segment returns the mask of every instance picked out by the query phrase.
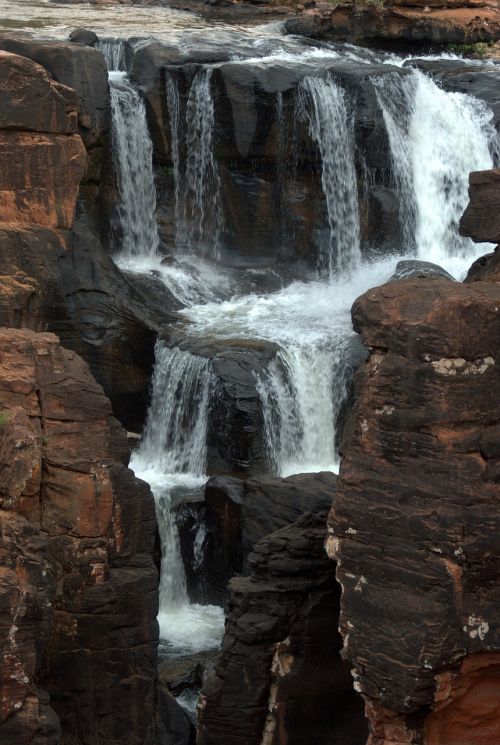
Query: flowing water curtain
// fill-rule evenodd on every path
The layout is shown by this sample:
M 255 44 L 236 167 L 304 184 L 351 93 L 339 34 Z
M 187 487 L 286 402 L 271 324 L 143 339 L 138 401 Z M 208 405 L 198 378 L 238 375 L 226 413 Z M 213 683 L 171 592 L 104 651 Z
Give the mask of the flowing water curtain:
M 172 167 L 174 182 L 174 195 L 175 239 L 177 251 L 181 252 L 186 240 L 185 228 L 183 224 L 184 176 L 181 160 L 181 120 L 182 116 L 180 95 L 178 79 L 175 73 L 166 72 L 165 86 L 167 106 L 169 117 Z
M 125 41 L 122 39 L 117 38 L 113 39 L 106 39 L 98 41 L 95 46 L 103 55 L 105 59 L 108 71 L 126 71 Z
M 156 202 L 156 191 L 152 167 L 153 149 L 148 127 L 144 102 L 125 73 L 111 73 L 109 77 L 111 97 L 113 147 L 116 167 L 119 196 L 118 212 L 120 225 L 120 256 L 126 259 L 140 258 L 149 259 L 157 256 L 159 243 L 158 230 L 155 216 Z
M 450 256 L 465 256 L 473 249 L 470 239 L 459 236 L 458 227 L 460 218 L 468 202 L 468 176 L 471 171 L 491 168 L 493 162 L 492 153 L 497 143 L 497 135 L 492 123 L 493 113 L 482 101 L 469 95 L 444 91 L 422 72 L 416 69 L 403 76 L 394 72 L 374 79 L 379 103 L 382 109 L 390 145 L 392 166 L 400 204 L 400 216 L 405 244 L 403 250 L 414 250 L 418 258 L 439 262 Z
M 319 270 L 330 274 L 354 271 L 359 264 L 361 257 L 358 193 L 355 157 L 354 122 L 346 91 L 327 74 L 326 78 L 307 76 L 300 83 L 297 90 L 298 104 L 296 108 L 297 116 L 307 122 L 310 136 L 316 144 L 321 158 L 321 180 L 326 202 L 329 232 L 328 249 L 319 256 Z
M 212 95 L 212 68 L 205 68 L 198 72 L 192 82 L 187 102 L 186 113 L 187 132 L 186 137 L 187 146 L 186 167 L 186 191 L 184 203 L 184 222 L 186 226 L 186 241 L 190 250 L 194 249 L 199 255 L 218 261 L 220 254 L 220 242 L 223 222 L 221 184 L 218 164 L 214 156 L 214 136 L 215 124 L 214 103 Z
M 336 470 L 338 458 L 336 451 L 336 425 L 341 407 L 346 397 L 351 376 L 349 335 L 321 347 L 292 345 L 281 350 L 258 381 L 258 389 L 262 404 L 266 448 L 271 471 L 276 474 L 284 476 L 305 471 Z
M 188 604 L 184 566 L 181 556 L 178 531 L 175 519 L 175 500 L 203 486 L 206 471 L 208 419 L 214 382 L 209 361 L 176 348 L 171 349 L 162 342 L 156 344 L 156 360 L 152 383 L 152 396 L 145 429 L 138 452 L 134 457 L 133 468 L 150 483 L 154 494 L 162 551 L 160 586 L 160 608 L 163 612 Z
M 142 459 L 166 474 L 188 473 L 199 477 L 204 476 L 206 469 L 207 445 L 207 433 L 210 405 L 214 382 L 213 374 L 208 360 L 177 348 L 170 348 L 160 341 L 156 347 L 156 360 L 152 384 L 152 397 L 139 454 Z

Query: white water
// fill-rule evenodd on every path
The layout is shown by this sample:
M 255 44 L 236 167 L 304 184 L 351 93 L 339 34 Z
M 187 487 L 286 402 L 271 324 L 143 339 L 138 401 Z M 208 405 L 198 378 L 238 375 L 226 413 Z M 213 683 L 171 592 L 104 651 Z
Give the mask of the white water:
M 117 263 L 129 262 L 138 258 L 155 259 L 158 255 L 159 238 L 155 216 L 156 196 L 152 165 L 152 144 L 147 125 L 145 106 L 142 99 L 124 72 L 110 72 L 109 77 L 111 97 L 112 121 L 112 133 L 119 194 L 118 210 L 120 225 L 120 243 L 118 249 Z
M 188 599 L 183 561 L 180 554 L 178 531 L 175 522 L 175 507 L 180 502 L 200 494 L 205 484 L 207 427 L 212 379 L 208 361 L 176 348 L 171 349 L 161 342 L 156 347 L 156 360 L 152 383 L 152 397 L 145 429 L 138 449 L 133 455 L 131 466 L 139 477 L 147 481 L 151 486 L 155 499 L 162 549 L 159 622 L 162 638 L 179 650 L 194 652 L 217 646 L 222 633 L 223 613 L 219 607 L 191 605 Z
M 471 241 L 458 235 L 458 223 L 468 201 L 468 172 L 492 167 L 491 148 L 496 135 L 492 120 L 492 112 L 483 102 L 466 94 L 445 92 L 419 70 L 413 70 L 404 79 L 395 74 L 383 76 L 378 81 L 378 97 L 382 108 L 391 146 L 393 167 L 399 188 L 407 249 L 414 249 L 417 257 L 440 264 L 454 256 L 463 257 L 479 250 Z M 486 252 L 489 246 L 481 246 L 479 251 Z
M 187 132 L 187 157 L 185 178 L 186 188 L 183 196 L 184 208 L 182 224 L 185 232 L 181 240 L 184 245 L 194 249 L 197 254 L 217 260 L 219 256 L 219 244 L 222 225 L 222 216 L 219 173 L 213 150 L 214 118 L 214 106 L 211 92 L 212 68 L 206 68 L 198 73 L 193 80 L 188 97 L 186 114 Z
M 298 112 L 307 119 L 311 136 L 318 146 L 322 162 L 322 185 L 326 200 L 329 229 L 329 246 L 325 256 L 320 257 L 319 268 L 327 270 L 330 275 L 334 271 L 343 272 L 355 269 L 360 259 L 360 241 L 359 218 L 354 143 L 353 123 L 348 104 L 346 91 L 329 77 L 323 78 L 307 76 L 300 82 L 298 92 Z

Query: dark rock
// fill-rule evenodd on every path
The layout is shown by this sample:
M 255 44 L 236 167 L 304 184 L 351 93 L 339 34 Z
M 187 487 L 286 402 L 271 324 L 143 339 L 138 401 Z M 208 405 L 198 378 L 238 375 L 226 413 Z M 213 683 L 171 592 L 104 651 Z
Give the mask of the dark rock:
M 204 685 L 199 707 L 198 745 L 259 745 L 263 742 L 287 743 L 293 745 L 308 743 L 348 745 L 363 745 L 367 735 L 362 700 L 353 690 L 349 670 L 340 657 L 341 641 L 336 629 L 340 590 L 333 577 L 323 550 L 325 531 L 323 514 L 305 514 L 296 522 L 266 537 L 259 542 L 250 558 L 250 576 L 231 580 L 225 638 L 214 671 Z
M 254 546 L 261 538 L 295 521 L 305 512 L 322 512 L 329 508 L 335 492 L 336 474 L 326 472 L 317 474 L 298 474 L 287 478 L 255 477 L 242 481 L 236 478 L 217 476 L 208 481 L 205 491 L 205 502 L 189 503 L 181 508 L 177 518 L 181 542 L 181 549 L 188 582 L 188 589 L 192 602 L 223 604 L 226 599 L 228 582 L 233 575 L 248 572 L 248 557 Z M 201 528 L 203 540 L 199 539 Z
M 195 745 L 196 741 L 196 730 L 186 713 L 180 705 L 168 691 L 160 687 L 158 696 L 159 700 L 157 711 L 157 717 L 155 745 Z
M 98 40 L 98 37 L 96 33 L 89 29 L 83 28 L 77 28 L 70 33 L 69 38 L 71 42 L 77 44 L 85 46 L 94 46 Z
M 476 260 L 469 269 L 465 282 L 478 281 L 489 281 L 500 282 L 500 250 L 498 246 L 495 251 Z
M 110 114 L 107 69 L 103 55 L 97 50 L 69 42 L 52 40 L 42 40 L 21 37 L 15 38 L 0 34 L 0 49 L 31 59 L 44 67 L 56 81 L 76 91 L 79 105 L 79 131 L 87 148 L 102 145 L 103 137 L 110 132 Z
M 0 304 L 0 324 L 26 326 L 38 330 L 50 330 L 58 334 L 65 346 L 75 350 L 87 360 L 94 374 L 112 400 L 115 413 L 130 429 L 140 429 L 144 419 L 149 386 L 149 379 L 154 361 L 154 346 L 158 329 L 173 319 L 155 304 L 155 294 L 150 292 L 147 283 L 135 284 L 124 276 L 98 242 L 77 224 L 67 238 L 67 244 L 53 232 L 37 226 L 12 226 L 0 227 L 0 274 L 7 273 L 12 277 L 12 266 L 21 272 L 16 287 L 17 299 L 3 311 Z M 18 285 L 22 280 L 22 294 Z
M 427 742 L 449 745 L 459 728 L 465 743 L 478 743 L 500 727 L 497 708 L 480 725 L 471 697 L 463 710 L 457 705 L 455 683 L 465 694 L 474 679 L 486 687 L 496 677 L 494 666 L 472 676 L 469 672 L 480 667 L 478 659 L 500 651 L 496 601 L 491 578 L 500 572 L 496 546 L 500 524 L 493 506 L 500 497 L 496 448 L 490 445 L 498 438 L 499 400 L 500 285 L 486 281 L 465 284 L 436 278 L 399 280 L 368 291 L 353 305 L 353 320 L 372 356 L 357 374 L 355 403 L 344 432 L 341 467 L 336 497 L 329 519 L 328 552 L 337 562 L 337 577 L 343 588 L 340 626 L 344 639 L 344 651 L 353 666 L 356 683 L 365 699 L 374 745 Z
M 429 262 L 417 260 L 402 260 L 397 263 L 394 274 L 391 276 L 390 281 L 414 278 L 421 278 L 425 279 L 434 278 L 449 279 L 454 281 L 454 278 L 439 265 Z

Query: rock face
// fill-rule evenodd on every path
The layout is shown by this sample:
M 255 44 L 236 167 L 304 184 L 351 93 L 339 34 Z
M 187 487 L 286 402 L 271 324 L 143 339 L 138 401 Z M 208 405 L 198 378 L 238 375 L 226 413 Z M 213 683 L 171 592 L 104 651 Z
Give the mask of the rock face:
M 72 223 L 80 184 L 87 165 L 86 150 L 77 132 L 77 99 L 74 91 L 51 80 L 46 70 L 27 59 L 0 51 L 0 66 L 2 81 L 0 132 L 0 161 L 2 165 L 0 180 L 0 221 L 31 222 L 54 228 L 70 228 Z M 33 106 L 37 113 L 32 117 Z
M 429 41 L 435 43 L 497 41 L 500 31 L 500 13 L 496 4 L 483 0 L 434 0 L 430 2 L 423 0 L 398 0 L 380 3 L 344 2 L 333 4 L 320 0 L 306 3 L 306 10 L 298 17 L 287 20 L 285 25 L 289 33 L 302 33 L 323 38 L 354 42 L 366 40 L 406 40 L 410 42 L 422 42 Z
M 153 743 L 156 699 L 156 672 L 158 577 L 153 557 L 155 529 L 154 503 L 150 491 L 114 454 L 127 459 L 126 434 L 112 417 L 110 405 L 83 361 L 72 352 L 61 348 L 55 335 L 3 328 L 0 332 L 0 591 L 2 614 L 0 641 L 3 656 L 0 742 L 82 745 Z
M 271 534 L 257 543 L 249 559 L 250 575 L 231 580 L 225 638 L 213 674 L 205 684 L 200 701 L 198 743 L 202 745 L 307 745 L 364 745 L 366 732 L 361 699 L 353 690 L 349 671 L 340 657 L 341 641 L 336 628 L 340 589 L 334 579 L 324 552 L 325 514 L 305 513 L 298 521 Z
M 346 653 L 354 670 L 357 688 L 364 696 L 371 732 L 370 745 L 401 743 L 443 745 L 493 743 L 500 732 L 498 657 L 500 650 L 496 581 L 500 568 L 498 553 L 499 446 L 500 322 L 500 287 L 485 267 L 479 281 L 462 284 L 438 278 L 400 280 L 366 292 L 353 306 L 353 323 L 372 355 L 356 376 L 356 401 L 349 418 L 342 446 L 343 456 L 336 497 L 329 519 L 328 552 L 337 562 L 337 577 L 343 588 L 340 625 Z M 461 226 L 480 240 L 494 237 L 476 198 L 476 183 L 495 185 L 495 174 L 471 176 L 472 204 Z

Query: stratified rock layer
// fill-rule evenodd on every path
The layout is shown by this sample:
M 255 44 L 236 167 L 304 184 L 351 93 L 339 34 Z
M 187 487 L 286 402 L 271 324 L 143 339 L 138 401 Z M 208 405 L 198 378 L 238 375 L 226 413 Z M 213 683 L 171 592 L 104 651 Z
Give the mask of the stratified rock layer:
M 442 279 L 410 279 L 393 282 L 365 293 L 353 306 L 353 323 L 372 355 L 356 376 L 356 401 L 348 422 L 342 446 L 343 457 L 336 499 L 329 518 L 328 552 L 337 562 L 337 578 L 342 585 L 341 624 L 345 651 L 353 666 L 357 689 L 364 695 L 371 732 L 370 745 L 421 743 L 425 730 L 432 745 L 491 743 L 499 741 L 500 718 L 491 698 L 482 703 L 476 694 L 489 688 L 493 700 L 498 692 L 498 663 L 485 653 L 500 649 L 500 634 L 497 596 L 500 559 L 498 551 L 500 475 L 500 286 L 483 276 L 483 281 L 461 284 Z M 465 707 L 459 703 L 460 691 L 468 692 Z
M 24 330 L 0 329 L 0 589 L 0 645 L 2 652 L 0 743 L 7 745 L 29 743 L 72 745 L 89 745 L 153 743 L 155 726 L 158 577 L 153 558 L 155 527 L 154 503 L 148 486 L 139 480 L 115 457 L 127 458 L 126 434 L 111 416 L 110 404 L 78 355 L 60 347 L 56 336 Z M 60 719 L 62 738 L 57 737 Z

